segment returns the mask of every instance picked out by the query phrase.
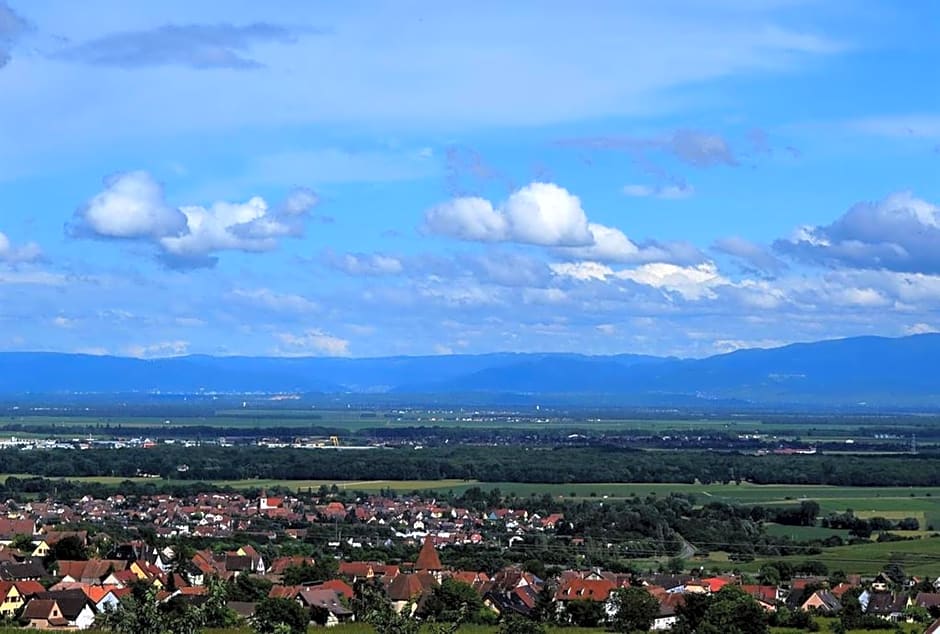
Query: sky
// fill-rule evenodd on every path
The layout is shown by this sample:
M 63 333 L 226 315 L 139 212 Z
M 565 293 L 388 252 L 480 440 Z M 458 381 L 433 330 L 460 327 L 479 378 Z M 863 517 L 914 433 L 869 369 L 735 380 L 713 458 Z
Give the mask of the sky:
M 940 330 L 940 4 L 927 0 L 688 0 L 560 2 L 241 1 L 0 0 L 0 349 L 157 357 L 189 354 L 358 357 L 507 351 L 653 354 L 699 357 L 741 349 L 859 335 L 901 336 Z

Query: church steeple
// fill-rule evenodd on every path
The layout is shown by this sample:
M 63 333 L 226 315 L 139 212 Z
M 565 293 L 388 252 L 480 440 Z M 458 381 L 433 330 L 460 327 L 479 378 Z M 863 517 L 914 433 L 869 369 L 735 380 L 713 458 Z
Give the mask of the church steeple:
M 442 565 L 438 554 L 433 544 L 432 538 L 429 534 L 425 540 L 417 559 L 415 567 L 415 571 L 423 571 L 434 572 L 442 570 Z

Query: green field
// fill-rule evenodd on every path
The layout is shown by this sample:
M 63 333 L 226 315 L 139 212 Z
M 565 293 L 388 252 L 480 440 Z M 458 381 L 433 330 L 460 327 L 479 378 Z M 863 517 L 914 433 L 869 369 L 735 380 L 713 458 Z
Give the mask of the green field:
M 904 426 L 903 439 L 874 439 L 874 430 L 885 430 L 886 421 L 877 417 L 847 420 L 829 417 L 817 418 L 809 416 L 766 421 L 750 416 L 719 418 L 636 418 L 611 416 L 602 418 L 518 410 L 483 416 L 473 416 L 474 412 L 459 410 L 421 410 L 318 408 L 295 409 L 255 407 L 227 409 L 195 415 L 191 413 L 174 416 L 73 416 L 54 413 L 8 416 L 0 419 L 0 425 L 21 425 L 26 428 L 39 426 L 86 427 L 93 433 L 97 428 L 106 433 L 106 426 L 130 428 L 175 426 L 182 427 L 200 426 L 237 429 L 294 428 L 324 427 L 353 432 L 371 428 L 432 427 L 486 429 L 539 429 L 611 431 L 628 429 L 643 432 L 684 432 L 696 430 L 765 434 L 820 442 L 862 438 L 867 442 L 904 443 L 908 434 L 921 429 L 919 436 L 924 437 L 939 424 L 932 419 L 907 418 L 893 423 L 895 427 Z

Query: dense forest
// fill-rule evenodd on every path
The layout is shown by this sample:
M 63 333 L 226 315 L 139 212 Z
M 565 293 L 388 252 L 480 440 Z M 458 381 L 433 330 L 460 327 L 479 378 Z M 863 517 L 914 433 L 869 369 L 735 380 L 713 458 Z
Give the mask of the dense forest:
M 30 474 L 51 477 L 100 476 L 132 477 L 146 474 L 174 480 L 229 480 L 233 479 L 416 480 L 454 479 L 543 483 L 600 482 L 643 482 L 708 483 L 741 481 L 757 483 L 820 484 L 851 486 L 940 486 L 940 454 L 878 456 L 874 455 L 755 455 L 701 451 L 649 452 L 620 448 L 586 447 L 537 448 L 513 447 L 388 448 L 356 451 L 312 450 L 281 448 L 160 445 L 149 449 L 121 449 L 0 451 L 0 472 Z

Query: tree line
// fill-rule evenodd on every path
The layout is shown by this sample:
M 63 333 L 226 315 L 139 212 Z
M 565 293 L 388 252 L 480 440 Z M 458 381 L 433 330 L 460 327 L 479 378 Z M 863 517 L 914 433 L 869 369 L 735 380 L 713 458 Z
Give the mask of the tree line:
M 154 448 L 67 450 L 0 451 L 0 471 L 54 477 L 99 476 L 132 477 L 147 473 L 171 480 L 207 481 L 225 479 L 422 480 L 455 479 L 528 483 L 619 482 L 716 483 L 739 482 L 790 484 L 823 484 L 843 486 L 940 486 L 940 454 L 884 456 L 856 455 L 755 455 L 701 451 L 652 452 L 610 447 L 486 447 L 468 446 L 433 448 L 379 448 L 368 451 L 311 450 L 282 448 L 160 445 Z

